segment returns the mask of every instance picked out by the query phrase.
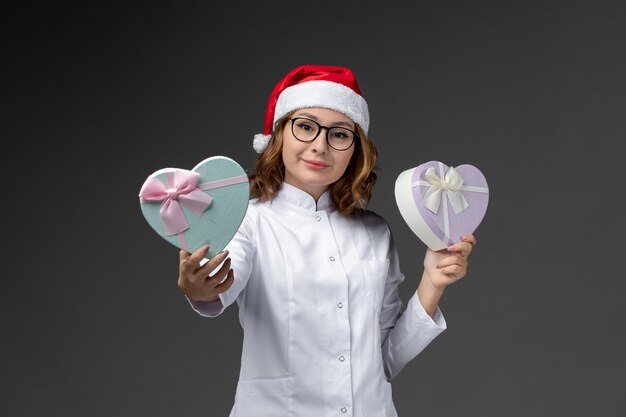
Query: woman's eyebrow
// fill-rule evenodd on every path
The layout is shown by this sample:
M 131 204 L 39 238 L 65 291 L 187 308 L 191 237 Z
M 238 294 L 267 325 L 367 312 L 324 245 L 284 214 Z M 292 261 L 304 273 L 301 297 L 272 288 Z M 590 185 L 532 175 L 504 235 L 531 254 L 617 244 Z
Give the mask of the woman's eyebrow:
M 344 126 L 351 129 L 354 127 L 353 123 L 345 121 L 340 121 L 330 124 L 330 126 Z M 319 118 L 314 115 L 309 113 L 304 112 L 299 114 L 294 117 L 297 117 L 304 116 L 319 122 Z

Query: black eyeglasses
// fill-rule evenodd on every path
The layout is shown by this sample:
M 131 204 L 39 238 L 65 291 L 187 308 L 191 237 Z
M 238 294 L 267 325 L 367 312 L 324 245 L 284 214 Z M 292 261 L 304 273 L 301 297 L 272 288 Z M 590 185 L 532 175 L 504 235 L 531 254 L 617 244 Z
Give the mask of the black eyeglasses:
M 356 132 L 347 128 L 335 126 L 330 127 L 321 125 L 315 121 L 304 117 L 296 117 L 294 118 L 288 118 L 291 122 L 291 130 L 294 137 L 301 142 L 312 142 L 318 137 L 322 129 L 326 129 L 326 140 L 329 146 L 334 149 L 340 151 L 348 150 L 359 136 Z

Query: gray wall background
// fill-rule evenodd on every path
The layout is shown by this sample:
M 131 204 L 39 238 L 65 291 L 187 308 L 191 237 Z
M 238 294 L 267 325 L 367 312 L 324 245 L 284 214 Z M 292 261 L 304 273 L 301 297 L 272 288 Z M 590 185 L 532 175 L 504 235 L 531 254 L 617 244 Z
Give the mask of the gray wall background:
M 417 287 L 424 247 L 403 221 L 394 203 L 393 184 L 400 171 L 437 159 L 449 165 L 472 163 L 487 176 L 491 192 L 488 211 L 476 234 L 479 242 L 471 256 L 468 277 L 447 290 L 441 306 L 450 327 L 394 379 L 394 398 L 400 416 L 622 416 L 625 408 L 623 376 L 626 370 L 624 331 L 624 176 L 622 162 L 626 107 L 626 27 L 622 2 L 372 2 L 340 1 L 300 4 L 289 2 L 67 2 L 24 3 L 5 12 L 2 107 L 4 179 L 3 266 L 0 310 L 2 323 L 0 413 L 4 416 L 228 416 L 239 370 L 241 334 L 235 305 L 216 320 L 196 316 L 176 286 L 178 251 L 155 234 L 141 215 L 137 195 L 147 175 L 163 167 L 189 168 L 210 155 L 228 155 L 252 173 L 254 166 L 253 135 L 261 131 L 268 92 L 285 72 L 302 63 L 345 65 L 354 69 L 372 113 L 371 137 L 380 151 L 379 178 L 370 207 L 388 219 L 397 242 L 406 276 L 400 292 L 405 301 Z

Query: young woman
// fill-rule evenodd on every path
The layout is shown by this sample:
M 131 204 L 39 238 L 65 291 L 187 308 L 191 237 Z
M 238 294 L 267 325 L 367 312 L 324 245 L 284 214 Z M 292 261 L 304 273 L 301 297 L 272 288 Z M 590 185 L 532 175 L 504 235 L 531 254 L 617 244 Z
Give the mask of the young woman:
M 377 150 L 368 138 L 369 112 L 352 71 L 345 67 L 306 65 L 291 70 L 275 87 L 268 102 L 264 134 L 255 136 L 254 147 L 259 153 L 255 175 L 251 177 L 252 196 L 244 221 L 225 251 L 206 261 L 207 246 L 192 253 L 181 251 L 178 284 L 198 314 L 215 318 L 236 300 L 244 334 L 240 375 L 231 417 L 325 416 L 391 417 L 397 415 L 392 399 L 390 381 L 447 326 L 437 305 L 446 287 L 466 275 L 468 257 L 476 240 L 471 234 L 443 251 L 426 250 L 423 274 L 416 291 L 404 309 L 397 288 L 404 281 L 392 235 L 384 219 L 366 208 L 376 177 L 373 171 L 377 160 Z

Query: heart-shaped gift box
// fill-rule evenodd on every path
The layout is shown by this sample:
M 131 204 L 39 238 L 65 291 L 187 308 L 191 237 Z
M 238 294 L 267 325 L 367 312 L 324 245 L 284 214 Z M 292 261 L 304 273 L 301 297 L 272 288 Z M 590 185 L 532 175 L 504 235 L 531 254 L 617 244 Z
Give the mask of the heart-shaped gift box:
M 212 156 L 198 163 L 191 171 L 177 168 L 163 168 L 148 176 L 140 190 L 139 197 L 142 212 L 149 225 L 164 239 L 175 246 L 192 253 L 205 244 L 209 245 L 208 259 L 214 256 L 230 242 L 243 220 L 247 210 L 250 193 L 248 175 L 236 161 L 224 156 Z
M 482 221 L 487 209 L 489 197 L 488 185 L 485 177 L 479 169 L 472 165 L 461 165 L 454 167 L 449 167 L 438 161 L 430 161 L 404 171 L 397 177 L 395 185 L 395 196 L 397 205 L 404 220 L 421 241 L 434 250 L 441 250 L 459 241 L 462 235 L 473 233 Z

